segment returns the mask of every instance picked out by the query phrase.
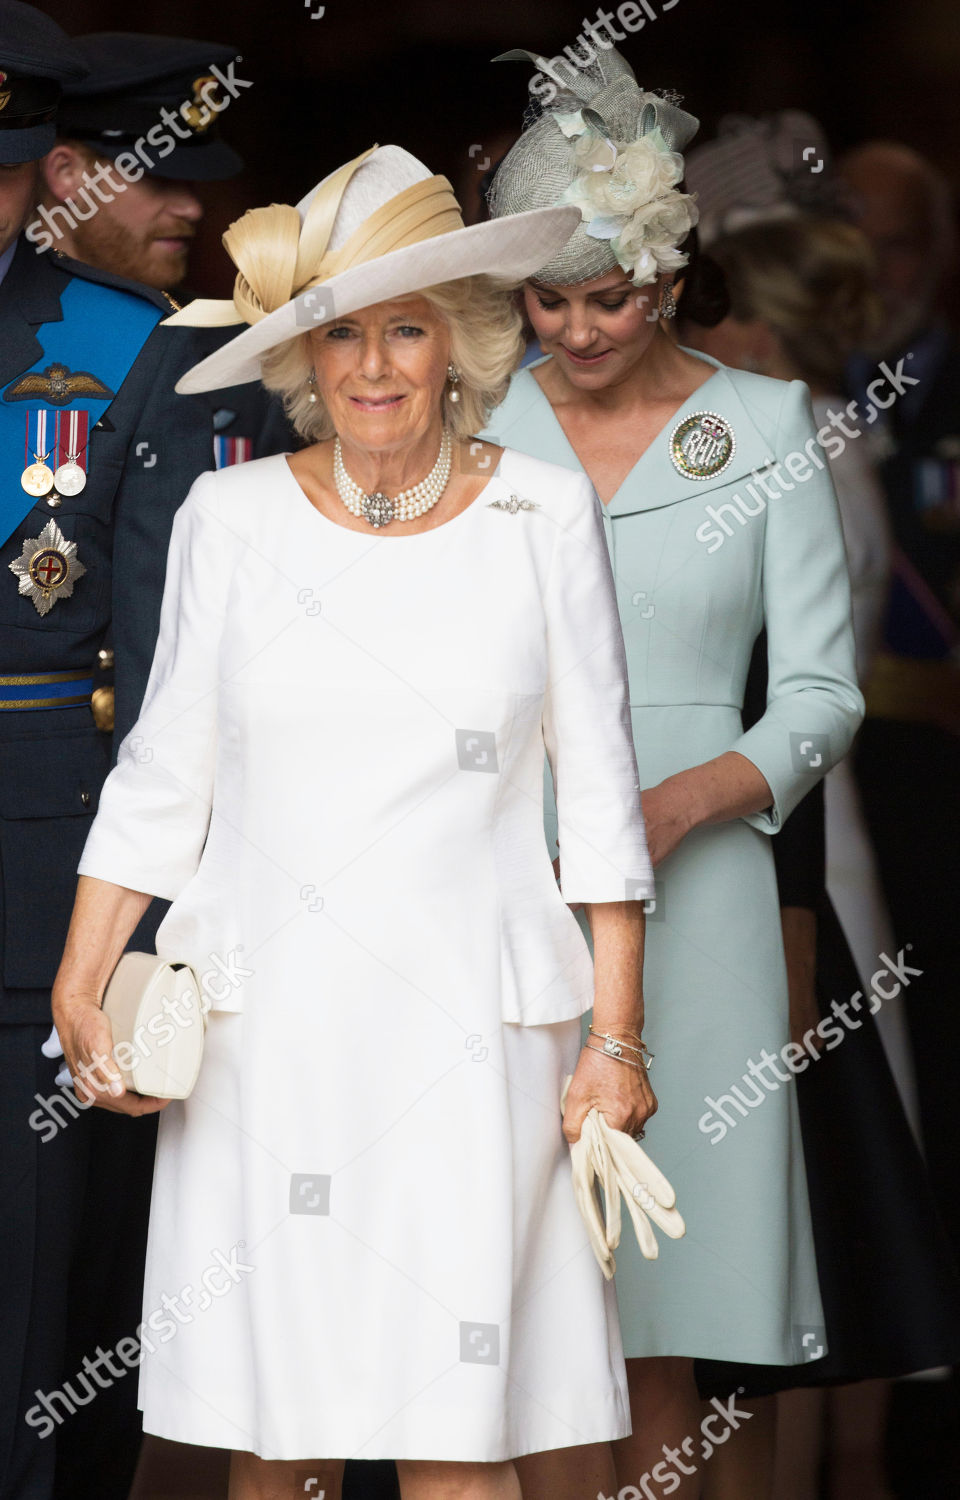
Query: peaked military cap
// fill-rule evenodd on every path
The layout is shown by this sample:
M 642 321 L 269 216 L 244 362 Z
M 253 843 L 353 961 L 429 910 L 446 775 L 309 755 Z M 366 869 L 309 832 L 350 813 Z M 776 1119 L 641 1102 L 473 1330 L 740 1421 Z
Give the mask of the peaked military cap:
M 175 179 L 200 181 L 230 178 L 242 170 L 243 159 L 222 140 L 219 131 L 219 111 L 231 103 L 231 65 L 238 61 L 237 50 L 229 45 L 143 33 L 101 32 L 75 38 L 76 50 L 88 70 L 86 78 L 67 87 L 59 116 L 58 134 L 87 143 L 99 155 L 113 159 L 142 145 L 137 154 L 149 174 Z
M 52 148 L 55 138 L 55 119 L 63 85 L 69 82 L 77 83 L 85 76 L 86 66 L 66 33 L 49 17 L 34 7 L 17 0 L 0 0 L 0 164 L 7 165 L 38 160 Z

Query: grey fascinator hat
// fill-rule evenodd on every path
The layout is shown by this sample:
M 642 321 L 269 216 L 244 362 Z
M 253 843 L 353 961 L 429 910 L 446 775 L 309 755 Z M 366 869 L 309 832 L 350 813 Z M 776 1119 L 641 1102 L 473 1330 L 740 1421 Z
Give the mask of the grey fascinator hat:
M 555 285 L 569 285 L 599 277 L 620 266 L 638 286 L 650 284 L 662 273 L 680 269 L 688 259 L 677 248 L 698 219 L 695 198 L 677 189 L 684 173 L 683 150 L 696 133 L 700 123 L 670 98 L 641 90 L 627 61 L 612 46 L 584 66 L 518 49 L 500 55 L 496 60 L 527 60 L 553 83 L 553 97 L 532 107 L 539 111 L 498 167 L 487 196 L 494 219 L 562 203 L 577 206 L 582 219 L 565 246 L 535 273 L 538 280 Z

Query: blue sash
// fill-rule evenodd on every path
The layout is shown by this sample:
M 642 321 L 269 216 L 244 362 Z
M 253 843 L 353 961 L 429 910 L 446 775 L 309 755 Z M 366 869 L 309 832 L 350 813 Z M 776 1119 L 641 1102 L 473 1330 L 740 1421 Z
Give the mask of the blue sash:
M 138 295 L 73 277 L 60 298 L 62 320 L 48 322 L 36 330 L 43 352 L 33 367 L 17 375 L 3 390 L 0 405 L 0 537 L 5 542 L 37 502 L 21 488 L 27 413 L 46 407 L 50 432 L 57 412 L 88 410 L 90 430 L 110 406 L 149 335 L 165 313 Z M 46 372 L 52 364 L 64 366 L 72 389 L 65 392 L 57 382 L 52 389 Z M 41 377 L 39 382 L 31 382 L 30 375 Z

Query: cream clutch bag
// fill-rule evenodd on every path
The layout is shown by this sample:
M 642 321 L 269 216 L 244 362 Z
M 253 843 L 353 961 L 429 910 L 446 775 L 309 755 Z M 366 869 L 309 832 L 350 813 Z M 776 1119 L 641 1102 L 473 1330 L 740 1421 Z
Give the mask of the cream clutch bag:
M 201 1064 L 206 1016 L 196 975 L 188 964 L 170 963 L 154 954 L 127 952 L 121 957 L 105 991 L 101 1008 L 110 1021 L 114 1043 L 114 1056 L 127 1088 L 143 1095 L 175 1099 L 186 1098 L 194 1087 Z

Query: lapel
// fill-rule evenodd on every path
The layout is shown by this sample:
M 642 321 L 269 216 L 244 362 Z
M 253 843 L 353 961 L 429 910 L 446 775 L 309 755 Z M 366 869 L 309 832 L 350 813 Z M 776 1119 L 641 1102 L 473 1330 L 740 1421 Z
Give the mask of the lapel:
M 732 372 L 714 360 L 697 353 L 698 357 L 714 366 L 714 373 L 678 410 L 650 445 L 608 506 L 608 513 L 615 516 L 662 508 L 684 500 L 701 498 L 712 491 L 748 482 L 751 476 L 768 468 L 776 459 L 774 447 L 762 433 L 739 395 Z M 670 441 L 675 428 L 685 417 L 701 412 L 711 412 L 723 417 L 733 431 L 736 445 L 730 465 L 717 475 L 697 480 L 683 475 L 675 468 L 670 455 Z
M 775 448 L 762 432 L 738 392 L 732 372 L 717 361 L 696 351 L 686 350 L 714 367 L 714 374 L 681 405 L 634 466 L 604 510 L 608 516 L 615 517 L 662 508 L 746 480 L 776 462 Z M 670 438 L 679 421 L 698 412 L 715 412 L 729 423 L 737 443 L 730 466 L 717 475 L 703 480 L 691 479 L 679 473 L 670 459 Z M 524 415 L 534 409 L 548 419 L 562 454 L 560 462 L 579 469 L 583 467 L 529 366 L 521 395 L 527 406 L 518 405 L 512 417 L 522 426 Z
M 36 331 L 43 323 L 61 321 L 60 295 L 65 281 L 49 254 L 39 253 L 21 236 L 13 260 L 0 288 L 0 389 L 40 359 L 43 350 Z

